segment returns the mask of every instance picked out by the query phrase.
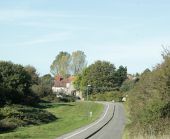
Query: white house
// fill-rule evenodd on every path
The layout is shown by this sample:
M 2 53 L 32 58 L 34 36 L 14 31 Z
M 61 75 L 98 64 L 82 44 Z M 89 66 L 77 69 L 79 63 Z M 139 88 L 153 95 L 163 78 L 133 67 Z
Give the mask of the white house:
M 69 76 L 71 77 L 64 79 L 61 75 L 60 77 L 59 75 L 55 77 L 54 84 L 52 88 L 53 93 L 55 93 L 57 97 L 61 97 L 60 93 L 64 93 L 68 95 L 73 95 L 79 97 L 81 100 L 82 98 L 82 94 L 81 92 L 76 90 L 74 87 L 73 82 L 75 79 L 75 77 L 73 76 Z

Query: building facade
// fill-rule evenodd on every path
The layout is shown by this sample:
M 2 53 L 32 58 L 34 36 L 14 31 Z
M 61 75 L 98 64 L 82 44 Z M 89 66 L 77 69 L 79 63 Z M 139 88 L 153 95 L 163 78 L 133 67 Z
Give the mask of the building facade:
M 61 97 L 61 95 L 59 94 L 63 93 L 67 95 L 72 95 L 77 97 L 81 99 L 82 99 L 82 92 L 78 91 L 74 88 L 73 81 L 74 83 L 75 77 L 73 76 L 71 76 L 67 78 L 63 78 L 63 77 L 59 75 L 55 77 L 52 89 L 53 93 L 55 93 L 57 97 Z

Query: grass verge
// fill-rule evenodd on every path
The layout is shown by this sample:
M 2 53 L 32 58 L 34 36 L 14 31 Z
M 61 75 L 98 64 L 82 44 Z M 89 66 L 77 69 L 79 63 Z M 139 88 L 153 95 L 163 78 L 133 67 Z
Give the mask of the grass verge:
M 28 139 L 53 139 L 66 133 L 74 130 L 90 123 L 94 121 L 98 118 L 99 118 L 103 110 L 103 105 L 101 104 L 96 103 L 92 102 L 77 102 L 73 103 L 69 103 L 61 104 L 57 103 L 47 104 L 43 104 L 41 105 L 43 109 L 51 113 L 58 118 L 58 119 L 53 122 L 46 124 L 39 125 L 33 126 L 33 125 L 26 127 L 21 127 L 17 129 L 13 132 L 0 134 L 0 138 L 3 139 Z M 90 118 L 88 118 L 87 114 L 90 110 L 91 111 L 93 112 L 93 116 Z

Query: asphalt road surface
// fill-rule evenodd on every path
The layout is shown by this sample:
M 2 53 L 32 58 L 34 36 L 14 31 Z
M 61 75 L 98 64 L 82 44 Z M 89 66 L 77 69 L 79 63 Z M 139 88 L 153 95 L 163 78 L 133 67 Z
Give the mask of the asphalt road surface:
M 62 136 L 56 139 L 121 139 L 125 124 L 126 120 L 124 110 L 123 104 L 119 103 L 105 102 L 104 104 L 105 106 L 104 111 L 100 119 L 99 119 L 95 122 L 87 126 L 81 128 L 75 131 Z
M 123 105 L 119 103 L 116 103 L 115 106 L 115 110 L 114 115 L 110 122 L 105 126 L 98 132 L 96 134 L 89 138 L 90 139 L 121 139 L 122 137 L 123 132 L 125 124 L 126 124 L 126 120 L 124 110 Z

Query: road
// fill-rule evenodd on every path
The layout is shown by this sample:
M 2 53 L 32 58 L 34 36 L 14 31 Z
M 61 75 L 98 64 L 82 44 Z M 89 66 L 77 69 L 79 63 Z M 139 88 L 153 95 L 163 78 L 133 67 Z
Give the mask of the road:
M 99 119 L 95 122 L 87 126 L 81 128 L 75 131 L 62 136 L 56 139 L 121 139 L 122 135 L 126 120 L 124 111 L 123 104 L 119 103 L 118 103 L 107 102 L 103 104 L 105 105 L 104 111 L 100 119 Z
M 113 117 L 111 121 L 98 132 L 96 134 L 89 138 L 90 139 L 120 139 L 122 138 L 122 134 L 124 129 L 125 123 L 126 125 L 126 121 L 123 105 L 119 103 L 116 103 L 115 106 L 115 112 Z

